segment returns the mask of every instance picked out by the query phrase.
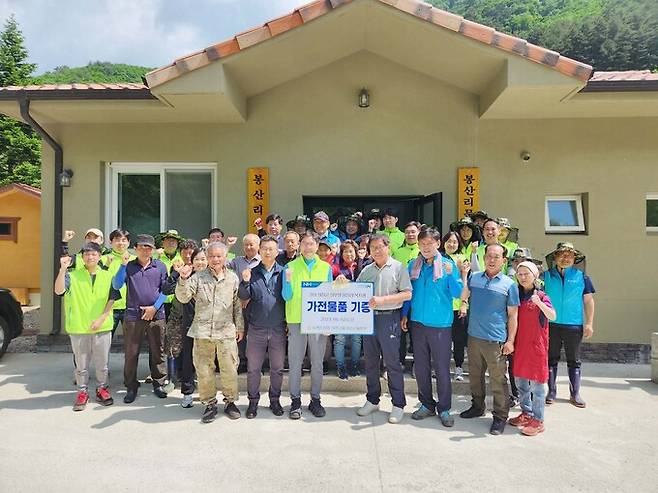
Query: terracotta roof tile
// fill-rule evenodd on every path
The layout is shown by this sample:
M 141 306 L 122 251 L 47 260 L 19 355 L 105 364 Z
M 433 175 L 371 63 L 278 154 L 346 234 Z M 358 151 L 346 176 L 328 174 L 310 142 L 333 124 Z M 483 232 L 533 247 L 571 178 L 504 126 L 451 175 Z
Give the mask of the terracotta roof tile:
M 11 183 L 3 187 L 0 187 L 0 195 L 13 190 L 19 191 L 36 197 L 41 197 L 41 189 L 28 185 L 20 183 Z
M 525 40 L 501 33 L 490 27 L 464 19 L 459 16 L 432 6 L 419 0 L 375 0 L 391 7 L 437 25 L 462 34 L 477 41 L 526 58 L 554 69 L 566 75 L 585 81 L 590 77 L 593 68 L 588 65 L 562 56 L 558 53 L 529 43 Z M 300 7 L 288 14 L 268 22 L 261 26 L 237 35 L 230 39 L 207 48 L 200 52 L 179 58 L 169 65 L 150 72 L 146 76 L 150 87 L 153 88 L 183 74 L 206 65 L 221 58 L 227 57 L 279 35 L 322 16 L 341 6 L 352 2 L 352 0 L 317 0 Z

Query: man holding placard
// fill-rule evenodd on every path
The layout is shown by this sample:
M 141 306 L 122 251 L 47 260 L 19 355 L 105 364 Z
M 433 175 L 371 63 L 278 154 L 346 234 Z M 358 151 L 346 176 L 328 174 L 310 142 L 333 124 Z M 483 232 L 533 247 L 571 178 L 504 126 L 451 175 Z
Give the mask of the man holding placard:
M 282 295 L 286 303 L 286 318 L 288 330 L 289 390 L 292 402 L 289 414 L 290 419 L 301 419 L 301 387 L 302 365 L 308 344 L 311 361 L 311 401 L 308 408 L 315 417 L 323 417 L 326 413 L 320 401 L 320 397 L 323 375 L 323 358 L 327 342 L 327 336 L 322 334 L 301 334 L 302 299 L 302 281 L 333 281 L 331 265 L 319 259 L 317 253 L 319 242 L 319 236 L 314 232 L 308 232 L 301 236 L 300 249 L 301 255 L 286 265 L 282 291 Z
M 401 330 L 401 308 L 404 302 L 411 299 L 412 286 L 407 268 L 389 255 L 390 238 L 386 235 L 378 233 L 372 236 L 369 245 L 374 262 L 364 268 L 356 282 L 374 282 L 374 295 L 368 303 L 374 311 L 374 334 L 364 336 L 364 348 L 367 386 L 366 403 L 356 411 L 359 416 L 366 416 L 378 410 L 381 394 L 380 371 L 380 359 L 382 355 L 387 371 L 389 392 L 392 398 L 393 408 L 389 417 L 389 423 L 399 423 L 403 417 L 403 409 L 406 403 L 402 365 L 399 360 L 399 349 Z

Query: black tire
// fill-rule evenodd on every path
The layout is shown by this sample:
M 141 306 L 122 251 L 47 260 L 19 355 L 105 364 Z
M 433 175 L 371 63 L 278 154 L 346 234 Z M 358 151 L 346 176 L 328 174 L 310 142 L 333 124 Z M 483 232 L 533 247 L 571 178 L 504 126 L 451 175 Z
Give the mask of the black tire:
M 0 358 L 3 356 L 11 340 L 12 333 L 9 324 L 4 317 L 0 316 L 0 340 L 3 341 L 0 347 Z

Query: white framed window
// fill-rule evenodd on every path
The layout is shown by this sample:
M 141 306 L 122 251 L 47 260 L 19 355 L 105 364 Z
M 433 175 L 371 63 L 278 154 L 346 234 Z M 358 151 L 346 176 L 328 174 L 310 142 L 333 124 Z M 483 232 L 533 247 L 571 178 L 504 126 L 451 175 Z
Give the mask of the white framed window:
M 216 163 L 107 163 L 105 177 L 105 227 L 108 232 L 117 228 L 129 231 L 133 239 L 138 234 L 153 234 L 170 229 L 175 229 L 184 237 L 199 240 L 206 237 L 208 230 L 216 224 Z
M 658 193 L 647 193 L 646 196 L 646 232 L 658 232 Z
M 579 194 L 576 195 L 547 196 L 545 200 L 545 231 L 548 233 L 581 233 L 586 231 L 583 210 L 583 196 Z

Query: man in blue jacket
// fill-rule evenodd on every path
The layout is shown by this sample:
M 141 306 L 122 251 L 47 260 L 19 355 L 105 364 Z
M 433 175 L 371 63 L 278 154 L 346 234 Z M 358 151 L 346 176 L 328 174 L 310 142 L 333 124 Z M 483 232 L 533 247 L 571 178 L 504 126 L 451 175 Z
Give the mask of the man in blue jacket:
M 549 391 L 546 397 L 546 404 L 552 404 L 555 400 L 557 392 L 556 380 L 561 348 L 564 345 L 570 383 L 570 403 L 582 409 L 587 405 L 579 395 L 581 376 L 580 345 L 583 337 L 588 338 L 593 335 L 593 321 L 595 308 L 593 295 L 595 290 L 591 279 L 573 265 L 585 261 L 585 256 L 569 242 L 560 242 L 554 251 L 548 254 L 546 259 L 549 269 L 543 276 L 546 294 L 550 297 L 557 314 L 557 319 L 549 324 Z
M 282 416 L 284 411 L 280 403 L 286 342 L 285 303 L 282 294 L 283 267 L 276 263 L 278 248 L 278 239 L 270 234 L 260 238 L 260 263 L 252 267 L 247 267 L 241 271 L 241 281 L 238 291 L 240 299 L 247 302 L 245 312 L 246 318 L 249 322 L 247 337 L 246 353 L 248 358 L 247 371 L 247 387 L 249 402 L 246 417 L 251 419 L 256 417 L 260 396 L 259 392 L 262 368 L 266 353 L 269 353 L 270 383 L 269 391 L 270 409 L 275 416 Z
M 453 427 L 454 419 L 450 412 L 452 396 L 450 373 L 450 366 L 452 342 L 453 298 L 460 296 L 463 288 L 463 282 L 460 278 L 459 271 L 452 259 L 443 257 L 438 251 L 441 241 L 441 233 L 434 229 L 424 229 L 418 236 L 418 243 L 421 255 L 414 260 L 409 261 L 408 267 L 413 288 L 411 300 L 404 303 L 401 324 L 403 330 L 411 330 L 414 348 L 415 377 L 417 381 L 419 400 L 422 406 L 412 414 L 412 419 L 419 420 L 438 414 L 444 427 Z M 434 400 L 431 370 L 433 366 L 437 379 L 438 400 Z

